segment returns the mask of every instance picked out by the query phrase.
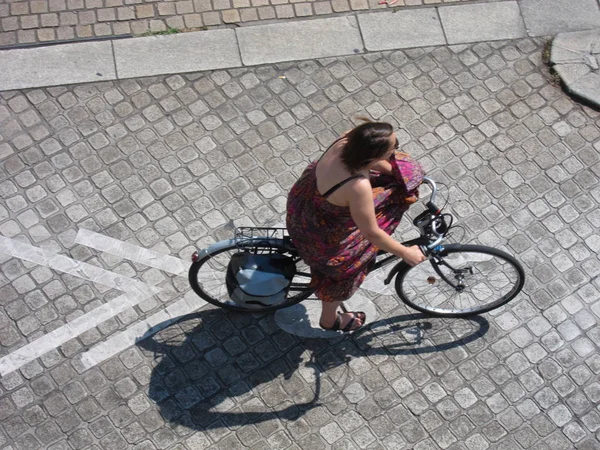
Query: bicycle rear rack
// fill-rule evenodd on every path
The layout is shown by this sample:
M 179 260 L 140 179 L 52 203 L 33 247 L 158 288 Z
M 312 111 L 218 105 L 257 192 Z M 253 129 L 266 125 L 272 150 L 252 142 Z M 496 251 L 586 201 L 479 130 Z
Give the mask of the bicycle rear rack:
M 281 251 L 283 241 L 283 248 L 290 250 L 295 251 L 288 234 L 286 228 L 280 227 L 239 227 L 235 229 L 234 238 L 236 245 L 241 248 L 251 248 L 259 242 L 263 248 L 262 253 L 268 253 L 270 252 L 277 253 Z
M 284 239 L 289 237 L 286 228 L 282 227 L 236 227 L 234 234 L 234 239 L 237 241 L 241 241 L 245 240 L 258 238 L 279 239 Z

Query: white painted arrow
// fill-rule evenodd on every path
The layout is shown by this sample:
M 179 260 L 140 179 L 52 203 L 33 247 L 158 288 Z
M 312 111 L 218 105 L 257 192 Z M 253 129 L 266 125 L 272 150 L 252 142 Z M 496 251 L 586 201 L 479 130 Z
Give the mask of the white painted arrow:
M 0 253 L 31 262 L 96 283 L 120 290 L 126 293 L 102 305 L 22 347 L 6 356 L 0 358 L 0 375 L 5 375 L 14 371 L 26 364 L 120 313 L 138 304 L 162 290 L 144 283 L 103 269 L 95 266 L 44 250 L 16 240 L 0 236 Z
M 187 276 L 190 263 L 178 258 L 158 252 L 147 249 L 84 229 L 80 229 L 76 237 L 75 242 L 97 250 L 117 256 L 155 268 L 168 273 L 183 277 Z

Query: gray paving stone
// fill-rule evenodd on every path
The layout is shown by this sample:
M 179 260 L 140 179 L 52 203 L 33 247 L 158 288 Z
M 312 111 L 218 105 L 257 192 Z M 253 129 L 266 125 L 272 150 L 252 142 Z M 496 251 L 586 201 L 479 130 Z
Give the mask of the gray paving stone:
M 440 21 L 434 9 L 423 9 L 419 10 L 412 10 L 387 12 L 383 13 L 361 14 L 357 16 L 366 50 L 375 51 L 437 45 L 442 45 L 446 43 Z
M 442 26 L 449 44 L 455 44 L 482 41 L 513 39 L 526 36 L 520 13 L 519 6 L 516 1 L 501 2 L 475 5 L 442 6 L 438 9 Z
M 596 342 L 600 339 L 598 286 L 591 280 L 600 273 L 596 245 L 600 135 L 597 112 L 574 101 L 549 82 L 540 61 L 544 40 L 525 39 L 446 47 L 426 47 L 256 67 L 0 94 L 0 135 L 11 151 L 0 154 L 0 233 L 162 287 L 159 295 L 123 312 L 0 380 L 1 447 L 76 448 L 369 448 L 535 448 L 574 448 L 596 440 L 599 361 Z M 80 363 L 81 354 L 151 320 L 153 314 L 162 316 L 190 290 L 186 280 L 73 242 L 80 226 L 187 260 L 194 249 L 231 235 L 232 225 L 281 222 L 287 190 L 311 159 L 364 111 L 395 123 L 402 149 L 418 157 L 435 179 L 447 183 L 451 206 L 468 242 L 489 242 L 509 250 L 524 264 L 527 278 L 524 293 L 503 309 L 473 320 L 439 319 L 412 314 L 392 293 L 361 292 L 379 315 L 364 331 L 325 341 L 297 337 L 280 331 L 272 315 L 229 314 L 209 307 L 140 341 L 123 351 L 87 370 Z M 120 295 L 117 291 L 0 254 L 0 340 L 7 353 Z M 50 133 L 34 143 L 15 139 L 41 125 Z M 415 205 L 402 222 L 401 234 L 413 232 L 409 218 L 418 211 Z M 210 115 L 219 123 L 209 131 L 201 121 Z M 40 200 L 30 190 L 39 185 L 46 193 Z M 31 317 L 39 321 L 38 329 L 22 319 Z
M 40 87 L 74 83 L 99 82 L 116 79 L 116 73 L 114 68 L 111 43 L 107 42 L 88 42 L 90 43 L 67 44 L 56 46 L 14 50 L 0 52 L 0 66 L 10 69 L 3 71 L 0 81 L 0 91 L 18 89 L 34 86 Z M 41 60 L 44 64 L 40 65 Z
M 210 69 L 237 67 L 242 66 L 233 30 L 215 30 L 198 33 L 188 33 L 172 36 L 153 36 L 135 39 L 113 41 L 116 72 L 119 78 L 130 78 L 157 75 L 168 73 L 182 73 Z
M 521 11 L 527 32 L 529 36 L 543 36 L 554 35 L 561 32 L 584 30 L 597 28 L 600 24 L 600 12 L 596 3 L 592 0 L 582 0 L 574 3 L 567 0 L 551 0 L 547 1 L 539 0 L 521 0 L 520 5 Z
M 267 63 L 356 54 L 363 52 L 362 42 L 355 17 L 350 16 L 328 19 L 320 19 L 282 24 L 263 25 L 236 29 L 236 33 L 242 60 L 245 65 L 254 65 Z

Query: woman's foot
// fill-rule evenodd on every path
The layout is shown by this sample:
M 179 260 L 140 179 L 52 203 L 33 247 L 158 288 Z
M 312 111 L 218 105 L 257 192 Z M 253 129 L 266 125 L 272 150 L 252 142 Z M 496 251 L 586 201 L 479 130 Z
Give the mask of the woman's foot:
M 324 320 L 322 317 L 319 323 L 322 329 L 336 331 L 340 330 L 344 332 L 354 331 L 363 326 L 366 320 L 366 316 L 364 312 L 360 311 L 358 312 L 350 312 L 344 313 L 336 312 L 336 316 L 333 322 Z

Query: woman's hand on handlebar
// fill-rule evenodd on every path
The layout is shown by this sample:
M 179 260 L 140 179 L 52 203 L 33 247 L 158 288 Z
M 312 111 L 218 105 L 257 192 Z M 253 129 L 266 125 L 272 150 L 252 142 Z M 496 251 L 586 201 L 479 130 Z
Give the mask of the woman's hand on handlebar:
M 427 258 L 423 253 L 419 246 L 411 246 L 409 247 L 405 247 L 405 251 L 403 253 L 402 258 L 405 262 L 411 266 L 414 266 L 426 260 Z

